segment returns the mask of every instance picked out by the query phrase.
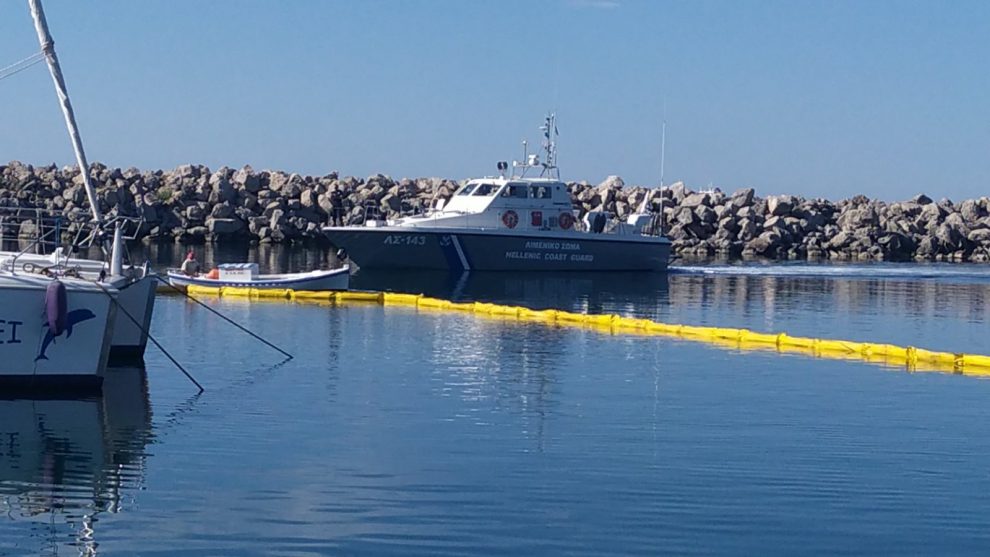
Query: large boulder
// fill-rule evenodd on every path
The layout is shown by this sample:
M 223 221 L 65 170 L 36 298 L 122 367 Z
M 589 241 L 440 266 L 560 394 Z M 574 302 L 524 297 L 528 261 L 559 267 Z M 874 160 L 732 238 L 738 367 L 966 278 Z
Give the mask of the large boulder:
M 232 177 L 232 180 L 235 185 L 239 186 L 250 193 L 255 194 L 261 189 L 261 181 L 259 176 L 254 173 L 253 169 L 249 166 L 245 166 L 245 167 L 235 172 Z
M 676 211 L 675 217 L 675 221 L 683 225 L 689 225 L 694 223 L 698 221 L 696 214 L 690 208 L 686 207 L 682 207 Z
M 237 191 L 228 179 L 223 175 L 218 172 L 211 177 L 210 183 L 213 190 L 216 194 L 217 200 L 221 202 L 234 202 L 237 198 Z
M 965 237 L 959 229 L 947 223 L 944 223 L 936 229 L 934 236 L 938 243 L 941 252 L 945 253 L 957 251 L 962 248 Z
M 737 240 L 744 242 L 748 242 L 754 238 L 755 238 L 759 230 L 755 222 L 749 219 L 742 219 L 739 223 L 739 229 L 736 236 Z
M 838 226 L 845 230 L 854 230 L 877 226 L 879 222 L 879 218 L 874 207 L 868 204 L 849 208 L 838 217 L 837 222 Z
M 206 226 L 210 233 L 216 236 L 227 236 L 239 234 L 245 230 L 245 223 L 239 219 L 235 218 L 211 218 L 206 220 Z
M 213 218 L 217 218 L 221 219 L 230 218 L 234 213 L 234 207 L 228 202 L 224 202 L 214 206 L 209 215 Z
M 746 207 L 752 204 L 754 199 L 755 191 L 753 188 L 744 188 L 737 190 L 731 195 L 730 200 L 734 207 Z
M 289 183 L 289 175 L 280 171 L 276 171 L 269 174 L 268 187 L 271 191 L 278 193 Z
M 832 236 L 826 244 L 826 247 L 832 250 L 842 250 L 851 244 L 855 238 L 853 234 L 847 231 L 841 231 Z
M 717 221 L 717 216 L 714 210 L 709 207 L 704 205 L 700 205 L 694 209 L 694 213 L 698 216 L 699 221 L 704 224 L 713 224 Z
M 302 206 L 308 208 L 313 208 L 318 207 L 318 196 L 314 189 L 310 188 L 307 188 L 302 191 L 300 195 L 299 200 Z
M 795 197 L 790 195 L 778 195 L 776 196 L 771 196 L 767 198 L 767 210 L 770 215 L 777 216 L 788 216 L 797 204 Z
M 910 237 L 903 234 L 895 233 L 888 233 L 878 238 L 877 243 L 881 249 L 885 259 L 898 260 L 903 260 L 907 259 L 912 255 L 916 248 L 915 242 Z
M 190 223 L 203 223 L 206 215 L 205 212 L 201 206 L 197 204 L 195 204 L 187 207 L 185 211 L 185 216 L 186 220 Z
M 710 207 L 710 194 L 705 192 L 700 193 L 693 193 L 685 197 L 679 204 L 682 207 L 696 208 L 702 206 Z
M 973 230 L 967 236 L 968 240 L 977 244 L 985 246 L 990 245 L 990 229 L 984 228 Z
M 782 247 L 782 237 L 777 231 L 773 230 L 764 232 L 746 244 L 746 249 L 758 255 L 771 256 Z
M 610 189 L 619 189 L 623 188 L 625 184 L 622 178 L 618 176 L 614 175 L 610 175 L 604 180 L 596 186 L 596 189 L 600 191 Z
M 391 212 L 398 212 L 401 208 L 401 199 L 396 195 L 391 194 L 387 194 L 381 199 L 380 203 L 381 209 Z
M 733 234 L 739 230 L 740 226 L 737 222 L 736 219 L 731 216 L 727 216 L 718 220 L 717 226 L 718 230 L 724 230 L 733 233 Z
M 285 212 L 282 208 L 277 208 L 272 211 L 269 222 L 269 227 L 273 230 L 279 230 L 285 222 Z
M 981 204 L 978 200 L 969 199 L 962 202 L 959 208 L 959 213 L 963 220 L 968 223 L 975 223 L 987 215 L 986 209 Z
M 918 240 L 916 249 L 915 250 L 915 257 L 917 258 L 930 259 L 937 255 L 939 251 L 938 241 L 932 236 L 924 235 Z

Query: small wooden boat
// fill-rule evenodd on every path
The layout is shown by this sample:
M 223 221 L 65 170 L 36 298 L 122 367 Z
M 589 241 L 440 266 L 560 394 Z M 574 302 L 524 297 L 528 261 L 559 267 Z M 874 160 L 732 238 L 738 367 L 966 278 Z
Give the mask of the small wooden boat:
M 245 287 L 264 289 L 286 289 L 315 291 L 330 290 L 347 290 L 349 286 L 350 269 L 348 265 L 333 270 L 317 270 L 308 272 L 279 274 L 258 274 L 258 266 L 255 262 L 241 264 L 222 264 L 217 266 L 216 272 L 191 276 L 178 269 L 168 269 L 167 274 L 169 282 L 172 286 L 181 287 L 192 285 L 217 287 L 222 286 Z

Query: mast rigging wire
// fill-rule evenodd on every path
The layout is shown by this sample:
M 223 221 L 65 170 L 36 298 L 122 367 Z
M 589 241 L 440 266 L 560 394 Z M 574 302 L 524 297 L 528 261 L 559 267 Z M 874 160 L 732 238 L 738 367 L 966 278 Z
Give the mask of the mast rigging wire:
M 0 80 L 12 76 L 33 66 L 45 60 L 45 52 L 37 52 L 25 58 L 0 69 Z

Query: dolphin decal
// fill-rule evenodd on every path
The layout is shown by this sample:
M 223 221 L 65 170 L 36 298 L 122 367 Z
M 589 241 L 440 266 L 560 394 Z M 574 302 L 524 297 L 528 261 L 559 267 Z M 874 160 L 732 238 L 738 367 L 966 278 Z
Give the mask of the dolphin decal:
M 66 320 L 64 332 L 67 339 L 71 336 L 74 325 L 92 319 L 96 317 L 94 313 L 87 309 L 78 309 L 69 312 L 66 316 Z M 53 333 L 47 322 L 43 326 L 48 328 L 40 350 L 39 355 L 35 358 L 35 362 L 42 360 L 47 360 L 46 351 L 49 345 L 54 342 L 55 338 L 62 335 L 61 333 L 57 335 Z

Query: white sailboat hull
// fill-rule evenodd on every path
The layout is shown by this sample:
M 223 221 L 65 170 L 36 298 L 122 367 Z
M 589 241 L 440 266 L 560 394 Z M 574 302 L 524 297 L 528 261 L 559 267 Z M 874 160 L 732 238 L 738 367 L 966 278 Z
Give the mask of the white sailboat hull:
M 65 279 L 67 308 L 66 327 L 58 336 L 53 336 L 47 324 L 46 311 L 46 290 L 52 279 L 29 275 L 5 275 L 0 275 L 0 390 L 38 389 L 53 390 L 94 390 L 100 387 L 107 365 L 116 310 L 117 290 L 110 287 L 103 288 L 90 282 L 74 279 Z
M 108 281 L 120 292 L 118 299 L 120 313 L 114 327 L 109 358 L 111 365 L 136 363 L 142 361 L 148 340 L 148 332 L 153 314 L 156 288 L 158 280 L 154 274 L 142 275 L 144 271 L 139 268 L 134 268 L 135 278 L 115 277 Z M 0 251 L 0 266 L 4 271 L 23 272 L 26 266 L 30 269 L 42 269 L 54 266 L 56 262 L 53 256 L 46 255 Z M 68 259 L 63 258 L 60 263 L 66 269 L 78 269 L 82 278 L 92 281 L 98 281 L 101 271 L 109 271 L 109 266 L 102 261 L 72 258 Z

